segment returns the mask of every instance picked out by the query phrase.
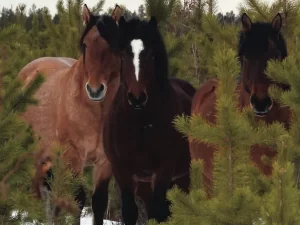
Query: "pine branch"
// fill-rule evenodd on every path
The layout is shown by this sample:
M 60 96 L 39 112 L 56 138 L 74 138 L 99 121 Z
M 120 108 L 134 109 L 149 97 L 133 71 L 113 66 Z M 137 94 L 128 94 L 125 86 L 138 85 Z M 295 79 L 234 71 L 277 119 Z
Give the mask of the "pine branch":
M 26 111 L 26 105 L 29 103 L 33 104 L 37 104 L 37 100 L 32 99 L 32 96 L 38 89 L 44 81 L 45 79 L 43 75 L 39 74 L 38 74 L 34 80 L 29 83 L 27 87 L 23 90 L 21 92 L 16 98 L 12 105 L 5 105 L 5 114 L 1 117 L 4 121 L 10 113 L 19 112 L 24 112 L 25 109 Z M 5 99 L 9 98 L 10 95 L 6 93 L 2 101 L 9 102 Z M 18 81 L 14 81 L 19 87 Z M 14 90 L 14 88 L 11 89 Z
M 22 40 L 22 36 L 23 38 L 25 33 L 23 27 L 17 24 L 14 24 L 10 26 L 5 28 L 0 29 L 0 41 L 1 45 L 9 45 L 14 42 L 19 42 L 17 41 Z
M 2 198 L 3 200 L 7 199 L 7 195 L 8 185 L 7 187 L 6 182 L 9 178 L 11 176 L 18 170 L 22 162 L 26 159 L 30 157 L 32 157 L 35 155 L 31 152 L 27 152 L 23 154 L 22 154 L 16 163 L 13 169 L 8 172 L 1 180 L 0 183 L 0 187 L 2 194 Z
M 247 7 L 253 11 L 257 12 L 262 20 L 268 21 L 269 19 L 267 15 L 266 14 L 267 5 L 264 3 L 257 0 L 245 0 L 245 3 Z
M 95 14 L 99 14 L 103 9 L 104 3 L 105 5 L 105 0 L 99 0 L 96 4 L 92 9 L 92 12 Z

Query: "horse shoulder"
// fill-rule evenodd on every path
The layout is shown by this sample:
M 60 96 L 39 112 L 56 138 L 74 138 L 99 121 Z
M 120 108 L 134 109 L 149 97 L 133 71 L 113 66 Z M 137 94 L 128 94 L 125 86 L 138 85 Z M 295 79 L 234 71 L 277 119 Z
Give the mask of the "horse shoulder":
M 218 81 L 215 79 L 210 79 L 201 85 L 199 89 L 194 96 L 192 102 L 192 109 L 191 113 L 194 115 L 200 115 L 204 118 L 211 122 L 215 122 L 216 108 L 215 109 L 216 97 L 216 92 L 215 92 L 218 85 Z

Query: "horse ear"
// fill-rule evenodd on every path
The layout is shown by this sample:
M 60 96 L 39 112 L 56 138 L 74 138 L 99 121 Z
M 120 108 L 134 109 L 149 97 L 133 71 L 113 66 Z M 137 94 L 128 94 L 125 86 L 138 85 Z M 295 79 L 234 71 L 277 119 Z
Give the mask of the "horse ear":
M 245 13 L 244 12 L 241 18 L 242 26 L 243 31 L 249 31 L 251 30 L 252 22 L 248 15 Z
M 111 15 L 113 19 L 117 22 L 119 22 L 122 12 L 122 11 L 119 5 L 116 4 L 115 8 L 112 13 L 112 15 Z
M 282 18 L 280 14 L 281 13 L 277 13 L 277 14 L 273 19 L 271 24 L 272 24 L 273 29 L 277 32 L 279 32 L 282 26 Z
M 85 24 L 86 26 L 89 22 L 92 16 L 92 14 L 88 8 L 86 4 L 84 4 L 83 8 L 82 17 L 84 26 Z
M 149 23 L 151 26 L 156 28 L 157 26 L 157 21 L 155 17 L 153 16 L 151 16 Z

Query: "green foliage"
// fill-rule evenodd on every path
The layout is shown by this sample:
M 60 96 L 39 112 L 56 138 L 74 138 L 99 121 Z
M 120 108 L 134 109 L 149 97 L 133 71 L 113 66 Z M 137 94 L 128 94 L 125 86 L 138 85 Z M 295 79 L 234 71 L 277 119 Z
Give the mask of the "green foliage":
M 213 174 L 214 180 L 211 198 L 207 198 L 201 177 L 201 161 L 196 161 L 192 162 L 191 175 L 192 184 L 190 193 L 186 195 L 182 193 L 176 188 L 172 190 L 167 194 L 172 203 L 171 211 L 173 212 L 172 218 L 167 222 L 162 224 L 211 224 L 252 224 L 258 217 L 259 199 L 254 193 L 250 184 L 253 177 L 253 170 L 248 160 L 248 155 L 254 140 L 257 140 L 255 130 L 252 129 L 245 115 L 238 110 L 236 90 L 233 86 L 235 82 L 235 75 L 239 69 L 238 63 L 235 57 L 235 52 L 227 48 L 224 44 L 220 44 L 213 58 L 214 64 L 213 69 L 219 80 L 219 84 L 217 90 L 218 99 L 216 104 L 217 114 L 217 120 L 216 125 L 210 124 L 200 117 L 192 116 L 191 118 L 177 117 L 174 122 L 177 129 L 195 141 L 202 141 L 207 144 L 215 146 L 218 150 L 215 154 L 214 159 L 214 169 Z M 254 137 L 249 140 L 249 136 Z
M 245 0 L 244 3 L 240 5 L 239 10 L 241 12 L 246 12 L 251 18 L 252 22 L 259 21 L 269 21 L 271 22 L 274 17 L 278 12 L 282 13 L 283 19 L 283 26 L 282 31 L 287 41 L 288 46 L 290 50 L 293 50 L 297 41 L 296 33 L 300 31 L 299 30 L 300 14 L 299 15 L 300 2 L 292 0 L 278 0 L 274 1 L 269 5 L 266 1 L 250 0 Z
M 62 154 L 57 155 L 53 169 L 54 179 L 49 181 L 53 189 L 48 198 L 50 202 L 36 199 L 31 193 L 31 183 L 35 170 L 33 158 L 38 149 L 37 142 L 33 137 L 34 135 L 30 127 L 20 118 L 20 114 L 27 109 L 28 104 L 39 104 L 32 96 L 45 79 L 41 74 L 25 87 L 16 77 L 21 68 L 34 59 L 43 56 L 63 56 L 77 58 L 79 54 L 78 43 L 83 28 L 81 16 L 83 1 L 72 0 L 74 1 L 57 1 L 57 8 L 58 13 L 53 19 L 47 8 L 37 9 L 33 5 L 29 12 L 29 16 L 26 15 L 26 6 L 21 5 L 14 11 L 8 11 L 12 14 L 3 14 L 0 18 L 1 24 L 6 21 L 0 30 L 0 48 L 1 52 L 0 61 L 0 89 L 1 93 L 0 104 L 1 111 L 0 132 L 0 180 L 5 177 L 0 188 L 0 224 L 19 224 L 23 222 L 34 222 L 38 224 L 47 223 L 46 204 L 50 214 L 55 204 L 59 204 L 65 207 L 56 221 L 60 224 L 70 224 L 77 207 L 73 199 L 74 189 L 78 183 L 84 184 L 89 197 L 91 197 L 93 186 L 91 178 L 92 171 L 88 171 L 84 178 L 74 179 L 62 160 Z M 120 218 L 118 190 L 115 183 L 111 181 L 110 207 L 107 214 L 115 220 Z M 98 14 L 102 9 L 105 1 L 101 0 L 94 6 L 88 6 L 93 13 Z M 58 146 L 54 146 L 53 151 L 58 153 L 62 151 Z M 92 206 L 89 200 L 85 206 Z M 14 217 L 9 217 L 14 211 Z
M 25 111 L 27 105 L 35 102 L 32 96 L 34 93 L 40 86 L 43 81 L 43 77 L 39 76 L 30 84 L 25 88 L 18 80 L 11 78 L 4 74 L 4 77 L 0 77 L 2 85 L 2 79 L 6 79 L 10 82 L 4 82 L 5 84 L 10 83 L 4 86 L 0 85 L 1 94 L 0 97 L 1 101 L 0 102 L 0 224 L 19 224 L 21 215 L 20 213 L 14 218 L 10 218 L 12 211 L 22 208 L 22 204 L 27 206 L 37 201 L 29 197 L 30 181 L 33 175 L 33 157 L 34 153 L 37 148 L 36 143 L 33 137 L 33 133 L 29 126 L 18 116 Z M 24 197 L 24 193 L 28 193 L 28 196 Z M 34 205 L 38 207 L 38 203 Z
M 291 56 L 281 63 L 273 61 L 268 64 L 267 74 L 273 79 L 288 84 L 292 84 L 290 91 L 285 92 L 272 86 L 271 95 L 293 109 L 293 119 L 290 131 L 285 130 L 282 124 L 275 122 L 269 125 L 253 122 L 253 113 L 247 109 L 240 112 L 237 105 L 236 89 L 232 87 L 238 67 L 234 52 L 225 45 L 219 45 L 213 58 L 215 66 L 212 68 L 220 81 L 216 91 L 217 99 L 216 107 L 217 111 L 217 124 L 210 124 L 200 116 L 184 117 L 177 117 L 174 122 L 177 129 L 192 140 L 199 141 L 215 146 L 217 150 L 214 156 L 214 168 L 213 173 L 214 181 L 210 199 L 205 194 L 203 184 L 201 180 L 201 161 L 192 161 L 191 190 L 189 194 L 185 195 L 175 188 L 168 193 L 168 197 L 172 203 L 171 210 L 173 214 L 169 221 L 162 223 L 166 225 L 173 224 L 249 224 L 299 224 L 299 191 L 295 182 L 295 173 L 293 160 L 299 156 L 299 132 L 298 101 L 298 82 L 299 67 L 296 60 L 299 56 Z M 249 151 L 254 144 L 262 144 L 273 148 L 278 154 L 273 165 L 273 175 L 269 178 L 258 175 L 258 171 L 249 162 Z M 157 224 L 152 221 L 148 224 Z M 194 178 L 198 176 L 198 180 Z
M 163 22 L 167 20 L 170 16 L 176 3 L 177 3 L 177 0 L 146 0 L 145 2 L 146 8 L 146 12 L 148 16 L 148 17 L 155 16 L 156 20 L 159 22 Z
M 13 25 L 3 28 L 0 29 L 0 43 L 2 46 L 3 48 L 3 45 L 9 45 L 13 42 L 17 42 L 21 41 L 21 40 L 25 33 L 25 31 L 21 26 L 17 24 L 13 24 Z
M 202 117 L 176 118 L 176 126 L 181 132 L 195 140 L 214 145 L 218 150 L 215 156 L 214 185 L 212 199 L 207 198 L 201 177 L 201 161 L 192 162 L 192 187 L 190 195 L 185 195 L 176 188 L 168 192 L 168 197 L 172 202 L 173 217 L 164 224 L 254 224 L 299 224 L 298 209 L 299 202 L 298 195 L 300 164 L 290 163 L 300 161 L 300 123 L 299 109 L 300 86 L 298 77 L 300 60 L 299 51 L 300 22 L 299 1 L 279 0 L 270 5 L 256 0 L 245 0 L 244 5 L 240 7 L 241 12 L 247 12 L 253 22 L 258 20 L 269 21 L 281 10 L 284 19 L 283 30 L 290 56 L 282 63 L 270 61 L 267 73 L 272 79 L 291 85 L 291 91 L 283 92 L 276 86 L 271 87 L 270 94 L 282 104 L 292 109 L 293 121 L 288 132 L 284 130 L 282 125 L 277 123 L 267 126 L 263 123 L 257 123 L 251 110 L 246 109 L 240 113 L 236 106 L 235 80 L 240 71 L 235 58 L 238 38 L 239 22 L 234 14 L 217 15 L 217 1 L 191 0 L 180 1 L 176 0 L 147 0 L 139 9 L 138 14 L 145 17 L 155 16 L 164 37 L 169 57 L 170 75 L 188 80 L 196 87 L 209 78 L 216 76 L 220 81 L 217 91 L 218 100 L 216 105 L 218 113 L 216 125 L 209 124 Z M 26 109 L 28 104 L 39 104 L 32 96 L 43 81 L 43 77 L 39 76 L 25 87 L 15 79 L 20 69 L 33 59 L 44 56 L 62 56 L 76 58 L 80 55 L 78 43 L 83 28 L 81 18 L 83 0 L 57 0 L 57 14 L 53 17 L 47 8 L 39 9 L 32 6 L 27 17 L 25 5 L 20 4 L 15 11 L 3 10 L 0 19 L 0 76 L 1 105 L 0 120 L 0 180 L 18 164 L 17 168 L 1 187 L 0 214 L 0 224 L 20 224 L 20 221 L 37 221 L 36 225 L 45 222 L 45 201 L 39 201 L 29 194 L 30 180 L 33 175 L 32 155 L 38 150 L 32 131 L 18 116 Z M 50 198 L 52 206 L 57 199 L 67 199 L 73 208 L 77 205 L 72 200 L 71 195 L 75 190 L 74 185 L 80 183 L 85 184 L 89 197 L 93 192 L 92 171 L 87 169 L 84 178 L 74 179 L 63 163 L 59 153 L 54 167 L 55 179 L 50 181 L 53 188 Z M 280 153 L 274 164 L 274 176 L 267 178 L 261 175 L 249 162 L 248 157 L 251 145 L 260 143 L 272 147 Z M 109 208 L 106 214 L 108 218 L 116 219 L 120 218 L 120 196 L 113 179 L 110 184 Z M 59 220 L 59 224 L 69 224 L 72 217 L 64 210 Z M 88 7 L 96 14 L 102 11 L 104 0 L 100 0 L 93 6 Z M 121 4 L 125 16 L 135 15 Z M 20 212 L 13 218 L 9 218 L 10 213 L 16 209 Z M 8 199 L 3 200 L 3 194 L 6 187 Z M 60 153 L 58 146 L 54 146 L 54 152 Z M 111 14 L 114 6 L 106 11 Z M 66 188 L 60 185 L 66 182 Z
M 300 192 L 295 185 L 294 178 L 294 166 L 290 159 L 292 158 L 287 156 L 292 153 L 290 150 L 300 148 L 295 145 L 291 136 L 287 134 L 280 136 L 276 142 L 278 149 L 278 160 L 274 164 L 274 169 L 272 179 L 272 187 L 270 191 L 265 195 L 263 199 L 263 203 L 261 209 L 262 221 L 265 221 L 265 225 L 278 224 L 300 224 L 299 209 L 299 196 Z
M 38 150 L 38 142 L 34 139 L 34 134 L 30 126 L 21 119 L 20 115 L 26 111 L 28 105 L 39 104 L 33 96 L 44 80 L 43 74 L 38 74 L 35 79 L 25 86 L 16 76 L 22 67 L 34 58 L 41 54 L 38 42 L 39 33 L 37 15 L 34 14 L 32 30 L 26 34 L 24 24 L 13 24 L 0 29 L 0 48 L 3 53 L 0 59 L 0 126 L 0 224 L 19 224 L 36 221 L 36 224 L 46 223 L 45 201 L 36 199 L 31 192 L 31 181 L 35 172 L 34 161 L 35 154 Z M 66 186 L 68 180 L 74 184 L 74 178 L 70 179 L 66 175 L 62 178 L 64 182 L 58 180 L 59 176 L 56 175 L 56 182 L 59 181 L 55 186 L 52 199 L 52 203 L 60 197 L 66 198 L 68 193 L 72 193 L 75 188 Z M 60 224 L 70 224 L 70 221 L 65 221 L 73 218 L 72 214 L 64 211 L 58 219 L 65 222 L 60 222 Z M 59 167 L 55 165 L 54 169 L 58 175 L 64 175 L 66 168 Z M 22 6 L 17 13 L 20 22 L 24 18 L 24 9 Z M 68 202 L 71 202 L 69 196 Z

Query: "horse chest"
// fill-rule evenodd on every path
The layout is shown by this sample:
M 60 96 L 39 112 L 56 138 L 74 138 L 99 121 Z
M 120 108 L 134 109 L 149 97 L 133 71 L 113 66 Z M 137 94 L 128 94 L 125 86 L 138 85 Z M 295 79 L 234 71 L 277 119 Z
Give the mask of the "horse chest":
M 133 166 L 137 168 L 145 168 L 156 167 L 167 157 L 169 157 L 164 149 L 170 147 L 171 143 L 174 142 L 174 138 L 171 138 L 171 134 L 173 133 L 171 125 L 164 123 L 156 123 L 148 122 L 142 124 L 136 125 L 132 125 L 130 128 L 126 129 L 126 126 L 120 127 L 120 129 L 115 131 L 114 134 L 115 139 L 112 140 L 114 143 L 115 148 L 114 149 L 118 156 L 119 160 L 127 166 Z
M 102 150 L 101 137 L 101 129 L 100 112 L 98 113 L 100 117 L 95 117 L 91 110 L 85 107 L 83 107 L 77 102 L 73 101 L 69 101 L 68 105 L 65 108 L 64 112 L 61 112 L 60 120 L 58 121 L 56 134 L 61 143 L 71 143 L 75 151 L 79 152 L 82 158 L 89 161 L 93 161 Z

